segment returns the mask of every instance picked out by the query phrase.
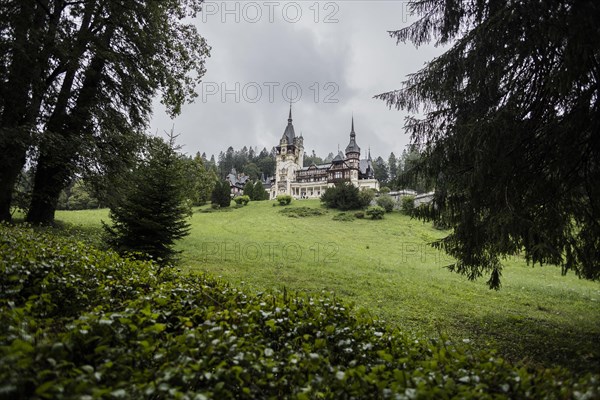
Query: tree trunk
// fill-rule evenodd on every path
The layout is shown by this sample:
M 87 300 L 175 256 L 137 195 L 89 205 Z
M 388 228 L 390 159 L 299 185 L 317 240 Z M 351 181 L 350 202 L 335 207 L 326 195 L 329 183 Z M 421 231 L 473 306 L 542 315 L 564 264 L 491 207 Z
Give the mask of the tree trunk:
M 28 71 L 32 68 L 32 54 L 28 54 L 33 50 L 30 38 L 30 30 L 34 20 L 35 6 L 32 2 L 21 2 L 19 10 L 14 19 L 14 35 L 13 50 L 11 56 L 11 63 L 6 84 L 2 89 L 2 115 L 0 121 L 0 152 L 2 156 L 0 160 L 0 221 L 9 221 L 11 217 L 10 209 L 12 202 L 13 189 L 19 174 L 25 163 L 26 152 L 31 142 L 29 129 L 24 126 L 31 84 L 31 77 Z
M 53 224 L 56 208 L 61 191 L 68 183 L 75 169 L 76 159 L 84 143 L 87 132 L 92 129 L 90 125 L 92 109 L 96 103 L 101 83 L 103 70 L 106 63 L 105 54 L 100 53 L 95 55 L 85 73 L 77 101 L 70 113 L 66 113 L 66 105 L 55 110 L 54 118 L 48 122 L 47 130 L 44 143 L 40 145 L 40 155 L 37 165 L 31 203 L 27 217 L 27 221 L 33 224 Z M 113 28 L 108 28 L 104 36 L 104 47 L 101 51 L 107 49 L 113 32 Z M 66 92 L 71 92 L 71 88 L 64 88 Z M 68 78 L 75 77 L 68 74 Z
M 14 39 L 10 70 L 6 85 L 0 90 L 2 113 L 0 121 L 0 178 L 0 221 L 9 221 L 11 217 L 12 194 L 19 175 L 26 161 L 27 152 L 33 142 L 32 134 L 46 90 L 59 75 L 44 78 L 48 69 L 50 57 L 55 47 L 55 36 L 64 7 L 64 1 L 55 1 L 52 14 L 47 0 L 40 0 L 36 2 L 23 1 L 19 3 L 20 8 L 14 19 Z

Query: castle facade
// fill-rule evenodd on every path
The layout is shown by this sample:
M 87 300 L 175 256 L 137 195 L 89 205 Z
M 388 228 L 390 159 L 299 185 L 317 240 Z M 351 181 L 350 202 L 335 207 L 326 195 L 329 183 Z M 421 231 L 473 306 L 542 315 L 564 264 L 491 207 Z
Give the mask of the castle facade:
M 367 188 L 378 190 L 379 186 L 378 182 L 374 177 L 374 173 L 370 151 L 366 159 L 360 159 L 361 150 L 357 144 L 353 117 L 351 126 L 350 141 L 343 154 L 340 150 L 331 163 L 317 165 L 313 164 L 304 168 L 304 140 L 302 136 L 296 137 L 292 121 L 292 114 L 290 105 L 288 123 L 276 149 L 276 166 L 274 182 L 271 187 L 270 196 L 272 200 L 283 193 L 298 198 L 319 198 L 327 188 L 338 182 L 349 182 L 360 189 Z

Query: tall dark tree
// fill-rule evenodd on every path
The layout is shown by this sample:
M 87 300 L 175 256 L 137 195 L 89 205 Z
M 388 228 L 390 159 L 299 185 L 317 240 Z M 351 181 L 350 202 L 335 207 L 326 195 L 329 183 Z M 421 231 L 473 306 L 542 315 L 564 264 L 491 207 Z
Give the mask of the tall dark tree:
M 258 201 L 267 200 L 269 199 L 269 194 L 265 189 L 265 188 L 263 184 L 259 179 L 258 181 L 256 181 L 254 185 L 253 192 L 254 197 L 252 200 Z
M 453 227 L 452 233 L 435 244 L 459 260 L 450 268 L 473 279 L 487 273 L 489 287 L 499 288 L 502 267 L 500 257 L 521 253 L 532 263 L 561 265 L 563 273 L 572 270 L 582 278 L 600 279 L 600 106 L 600 3 L 592 0 L 497 1 L 493 0 L 430 0 L 410 2 L 409 9 L 419 15 L 419 19 L 409 27 L 389 33 L 399 42 L 412 41 L 416 46 L 430 42 L 450 46 L 446 52 L 409 77 L 401 89 L 379 95 L 391 107 L 402 108 L 416 114 L 424 110 L 424 118 L 409 118 L 406 127 L 413 143 L 422 150 L 424 168 L 437 179 L 434 206 L 420 211 L 419 217 Z
M 254 187 L 254 183 L 253 181 L 249 181 L 244 185 L 243 194 L 243 195 L 249 196 L 250 200 L 255 200 Z
M 173 262 L 177 253 L 174 249 L 175 242 L 189 234 L 189 225 L 187 218 L 191 212 L 188 201 L 188 183 L 184 163 L 181 156 L 175 151 L 174 144 L 175 137 L 171 134 L 168 143 L 159 138 L 151 138 L 148 142 L 147 153 L 136 170 L 131 173 L 127 185 L 119 189 L 123 192 L 110 207 L 109 215 L 112 221 L 112 226 L 104 225 L 108 236 L 107 242 L 121 253 L 133 253 L 142 258 L 150 258 L 156 260 L 162 265 L 167 265 Z
M 261 173 L 260 169 L 259 168 L 255 163 L 251 162 L 249 163 L 244 165 L 242 169 L 242 171 L 245 175 L 249 176 L 251 180 L 255 180 L 259 178 Z
M 229 207 L 231 203 L 231 188 L 229 182 L 223 180 L 219 180 L 215 185 L 212 192 L 211 197 L 211 203 L 219 205 L 222 208 Z
M 194 88 L 204 73 L 204 60 L 209 48 L 187 19 L 199 11 L 201 0 L 153 0 L 126 4 L 119 0 L 91 0 L 83 2 L 69 2 L 61 0 L 23 1 L 8 0 L 0 4 L 2 19 L 0 46 L 3 56 L 0 60 L 0 69 L 8 72 L 1 77 L 3 90 L 0 94 L 0 152 L 7 155 L 0 164 L 0 219 L 5 219 L 11 203 L 10 195 L 14 179 L 23 165 L 28 150 L 34 149 L 35 176 L 32 197 L 27 219 L 35 223 L 52 223 L 59 193 L 72 179 L 74 172 L 98 170 L 109 164 L 110 170 L 121 163 L 117 160 L 131 156 L 131 148 L 123 145 L 122 135 L 141 135 L 149 120 L 152 99 L 161 92 L 163 103 L 172 115 L 178 114 L 183 103 L 195 97 Z
M 385 161 L 380 155 L 373 164 L 374 172 L 375 179 L 377 179 L 381 185 L 387 185 L 389 180 L 389 176 L 388 167 Z
M 198 151 L 195 157 L 184 157 L 182 160 L 184 167 L 184 171 L 186 179 L 187 197 L 195 207 L 203 204 L 210 200 L 212 191 L 218 179 L 215 173 L 211 168 L 206 166 Z
M 392 151 L 388 159 L 389 181 L 391 186 L 393 186 L 392 189 L 395 189 L 397 176 L 398 176 L 398 165 L 397 160 L 395 155 Z
M 402 154 L 401 163 L 404 167 L 395 182 L 397 187 L 409 188 L 421 193 L 430 192 L 435 187 L 435 179 L 431 176 L 426 164 L 426 160 L 417 149 L 416 146 L 408 146 L 408 151 L 404 150 Z
M 27 152 L 33 144 L 38 127 L 38 119 L 45 98 L 53 92 L 54 85 L 65 65 L 53 58 L 57 53 L 57 46 L 72 27 L 64 22 L 63 16 L 64 1 L 19 1 L 13 0 L 0 3 L 0 62 L 0 155 L 0 221 L 10 220 L 13 190 L 22 169 L 26 162 Z

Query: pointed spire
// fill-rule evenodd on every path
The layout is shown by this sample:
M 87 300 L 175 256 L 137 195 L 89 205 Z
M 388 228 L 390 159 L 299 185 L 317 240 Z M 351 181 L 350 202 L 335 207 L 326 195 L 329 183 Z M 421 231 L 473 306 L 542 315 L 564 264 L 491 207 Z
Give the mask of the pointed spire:
M 346 148 L 346 154 L 351 153 L 359 153 L 360 155 L 360 149 L 358 145 L 356 143 L 356 135 L 354 129 L 354 123 L 353 114 L 352 116 L 352 120 L 350 137 L 350 141 L 347 147 Z
M 370 161 L 372 160 L 370 151 L 370 147 L 369 145 L 368 152 L 368 160 Z
M 283 135 L 282 140 L 285 138 L 288 144 L 290 145 L 294 143 L 295 135 L 294 128 L 292 122 L 292 103 L 290 100 L 290 108 L 289 112 L 288 123 Z

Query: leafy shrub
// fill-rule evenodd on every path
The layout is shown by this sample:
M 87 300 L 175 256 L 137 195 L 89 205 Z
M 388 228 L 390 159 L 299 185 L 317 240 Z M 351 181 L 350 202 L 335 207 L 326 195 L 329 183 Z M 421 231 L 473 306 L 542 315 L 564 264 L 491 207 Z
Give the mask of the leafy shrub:
M 354 221 L 355 218 L 353 214 L 345 213 L 337 213 L 332 219 L 336 221 L 350 222 Z
M 361 189 L 359 193 L 359 201 L 361 208 L 365 208 L 371 205 L 371 203 L 375 197 L 376 191 L 373 189 Z
M 244 206 L 248 204 L 250 200 L 250 198 L 248 195 L 244 195 L 242 196 L 238 196 L 234 198 L 234 202 L 238 205 L 240 205 Z
M 377 205 L 381 207 L 387 212 L 392 212 L 395 205 L 395 201 L 394 200 L 391 196 L 387 195 L 381 195 L 383 196 L 379 196 L 376 200 Z
M 327 188 L 320 198 L 321 202 L 325 204 L 326 207 L 338 209 L 344 211 L 354 209 L 358 209 L 362 207 L 359 197 L 359 189 L 350 183 L 344 182 L 338 182 L 332 187 Z
M 220 207 L 220 204 L 216 203 L 211 203 L 211 207 L 213 210 L 217 210 L 220 209 L 221 205 Z
M 354 213 L 355 218 L 359 219 L 363 219 L 365 216 L 365 212 L 363 211 L 358 211 Z
M 401 198 L 401 209 L 404 214 L 410 215 L 414 209 L 415 208 L 414 201 L 414 196 L 405 196 Z
M 340 300 L 287 293 L 248 295 L 231 286 L 204 276 L 180 275 L 170 269 L 157 277 L 154 263 L 124 259 L 112 252 L 104 253 L 77 242 L 24 228 L 12 228 L 0 225 L 0 392 L 4 398 L 83 398 L 188 399 L 325 398 L 598 398 L 600 392 L 598 376 L 575 377 L 566 370 L 539 370 L 513 366 L 490 351 L 479 351 L 444 337 L 429 339 L 404 333 L 356 314 Z
M 385 209 L 379 206 L 370 206 L 366 211 L 366 215 L 372 217 L 370 218 L 374 220 L 377 219 L 382 219 L 385 213 Z
M 379 189 L 379 193 L 384 194 L 389 194 L 391 190 L 389 187 L 385 186 Z
M 293 218 L 303 217 L 318 216 L 326 214 L 326 211 L 321 209 L 306 207 L 293 207 L 291 208 L 286 208 L 280 211 L 283 214 Z
M 291 204 L 292 198 L 290 195 L 279 195 L 276 197 L 276 201 L 277 201 L 279 205 L 283 206 Z

